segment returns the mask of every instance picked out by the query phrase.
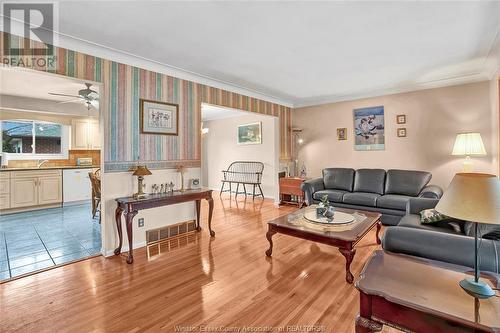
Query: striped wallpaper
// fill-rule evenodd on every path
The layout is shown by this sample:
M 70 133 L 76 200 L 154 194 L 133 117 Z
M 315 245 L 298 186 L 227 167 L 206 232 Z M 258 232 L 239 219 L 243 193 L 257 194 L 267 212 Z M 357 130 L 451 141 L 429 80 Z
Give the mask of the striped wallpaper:
M 55 70 L 33 64 L 30 68 L 85 80 L 89 80 L 102 83 L 100 95 L 100 109 L 103 113 L 104 127 L 104 163 L 106 172 L 128 170 L 130 166 L 134 165 L 137 159 L 154 169 L 174 167 L 179 164 L 196 167 L 200 167 L 201 155 L 201 102 L 279 117 L 280 121 L 280 161 L 289 161 L 291 154 L 291 108 L 220 89 L 123 64 L 61 48 L 56 48 L 57 59 Z M 179 104 L 179 136 L 139 134 L 139 98 L 155 100 Z M 3 56 L 9 46 L 25 45 L 23 38 L 2 32 L 2 41 L 1 50 Z M 4 45 L 6 40 L 8 45 Z

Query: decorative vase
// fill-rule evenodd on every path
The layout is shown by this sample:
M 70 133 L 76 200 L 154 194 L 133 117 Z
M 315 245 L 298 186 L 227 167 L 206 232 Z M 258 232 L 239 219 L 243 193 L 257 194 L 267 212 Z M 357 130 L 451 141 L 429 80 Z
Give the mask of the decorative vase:
M 330 206 L 326 208 L 323 214 L 323 216 L 327 218 L 328 220 L 332 220 L 334 216 L 335 210 L 336 209 L 332 206 Z
M 316 214 L 319 219 L 324 213 L 325 213 L 326 209 L 325 207 L 319 206 L 321 207 L 317 207 L 316 210 Z

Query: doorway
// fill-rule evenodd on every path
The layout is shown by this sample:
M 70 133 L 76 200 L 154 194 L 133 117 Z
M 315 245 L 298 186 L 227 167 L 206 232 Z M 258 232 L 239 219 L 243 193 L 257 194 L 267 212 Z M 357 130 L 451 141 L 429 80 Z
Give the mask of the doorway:
M 264 198 L 271 199 L 278 202 L 279 139 L 279 121 L 277 117 L 203 103 L 202 108 L 202 146 L 201 181 L 203 186 L 217 191 L 221 190 L 223 175 L 222 170 L 227 170 L 231 163 L 237 161 L 251 161 L 263 163 L 264 168 L 262 173 L 261 186 Z M 252 186 L 239 186 L 237 200 L 249 199 L 253 200 Z M 257 140 L 248 139 L 246 143 L 241 137 L 246 128 L 252 136 L 261 136 Z M 224 192 L 234 199 L 237 189 L 235 185 L 231 187 L 231 192 Z M 260 197 L 255 197 L 255 201 L 263 199 Z M 224 190 L 229 190 L 229 186 L 225 186 Z
M 101 254 L 102 248 L 102 228 L 100 216 L 100 171 L 102 164 L 102 124 L 99 108 L 99 97 L 100 85 L 95 82 L 78 80 L 54 74 L 19 68 L 0 67 L 0 129 L 2 133 L 1 142 L 0 197 L 0 281 L 18 277 L 35 272 Z

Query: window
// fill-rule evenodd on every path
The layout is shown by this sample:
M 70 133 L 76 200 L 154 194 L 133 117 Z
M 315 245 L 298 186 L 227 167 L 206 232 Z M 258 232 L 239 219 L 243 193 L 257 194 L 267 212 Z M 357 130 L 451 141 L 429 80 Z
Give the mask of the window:
M 37 121 L 16 120 L 0 121 L 2 136 L 2 153 L 10 153 L 11 159 L 35 158 L 39 157 L 48 158 L 59 158 L 67 156 L 68 144 L 68 127 L 60 124 Z

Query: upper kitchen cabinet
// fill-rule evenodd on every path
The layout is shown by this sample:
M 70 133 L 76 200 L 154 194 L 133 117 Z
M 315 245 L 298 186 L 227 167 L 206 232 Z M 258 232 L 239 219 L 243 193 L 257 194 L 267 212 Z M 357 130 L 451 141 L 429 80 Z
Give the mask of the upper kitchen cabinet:
M 72 122 L 72 136 L 71 149 L 76 150 L 96 150 L 101 149 L 100 140 L 99 121 L 92 119 L 73 119 Z

